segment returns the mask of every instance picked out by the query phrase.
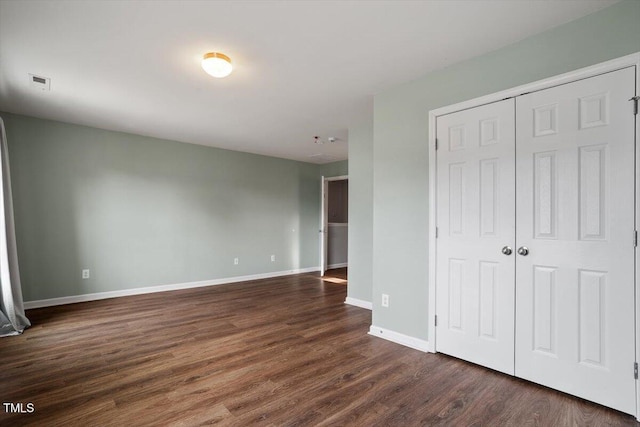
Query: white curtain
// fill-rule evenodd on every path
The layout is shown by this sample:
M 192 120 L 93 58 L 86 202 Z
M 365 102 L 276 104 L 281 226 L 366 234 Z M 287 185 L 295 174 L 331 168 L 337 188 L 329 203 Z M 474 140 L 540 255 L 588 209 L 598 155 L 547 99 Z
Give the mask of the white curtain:
M 18 264 L 11 188 L 8 153 L 8 148 L 4 123 L 0 117 L 0 161 L 1 165 L 0 184 L 0 285 L 1 289 L 0 312 L 0 336 L 5 336 L 21 334 L 25 328 L 30 327 L 30 321 L 25 317 Z

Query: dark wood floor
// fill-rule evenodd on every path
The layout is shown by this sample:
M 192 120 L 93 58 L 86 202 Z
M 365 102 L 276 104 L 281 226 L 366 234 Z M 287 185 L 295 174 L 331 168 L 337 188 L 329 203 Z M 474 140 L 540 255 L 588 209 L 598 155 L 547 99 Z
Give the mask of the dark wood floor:
M 347 267 L 343 268 L 340 268 L 327 270 L 323 278 L 324 282 L 329 282 L 337 284 L 347 285 Z
M 343 268 L 331 269 L 326 271 L 325 274 L 326 277 L 343 279 L 346 280 L 347 278 L 347 268 L 345 267 Z
M 371 319 L 370 311 L 345 305 L 346 287 L 309 274 L 244 283 L 128 297 L 31 310 L 27 313 L 34 325 L 21 336 L 0 339 L 0 401 L 34 403 L 34 414 L 7 414 L 0 408 L 0 425 L 75 426 L 220 425 L 302 425 L 410 426 L 414 425 L 481 426 L 635 425 L 633 417 L 597 405 L 440 354 L 427 354 L 367 335 Z

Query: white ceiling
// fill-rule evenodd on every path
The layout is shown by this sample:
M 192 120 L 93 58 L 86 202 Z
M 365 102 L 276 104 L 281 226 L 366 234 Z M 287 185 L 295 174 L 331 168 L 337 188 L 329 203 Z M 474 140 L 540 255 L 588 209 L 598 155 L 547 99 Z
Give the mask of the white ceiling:
M 430 71 L 495 49 L 612 5 L 616 0 L 384 1 L 55 1 L 0 0 L 0 110 L 108 129 L 316 163 L 347 159 L 347 128 L 372 113 L 372 96 L 388 87 L 415 79 Z M 226 79 L 215 79 L 204 73 L 199 64 L 202 53 L 217 50 L 231 57 L 236 70 Z M 29 87 L 28 72 L 51 78 L 51 92 L 44 92 Z M 336 143 L 313 144 L 313 136 L 340 138 Z

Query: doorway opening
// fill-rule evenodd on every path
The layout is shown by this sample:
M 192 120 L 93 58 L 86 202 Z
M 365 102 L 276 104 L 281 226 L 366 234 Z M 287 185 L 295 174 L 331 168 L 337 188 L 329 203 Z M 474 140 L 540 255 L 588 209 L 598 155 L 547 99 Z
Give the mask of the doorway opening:
M 322 177 L 320 245 L 321 263 L 321 276 L 325 276 L 328 270 L 332 270 L 332 275 L 338 280 L 344 279 L 346 284 L 346 271 L 348 264 L 348 176 L 339 176 L 337 177 Z
M 347 267 L 341 267 L 343 268 L 328 269 L 322 278 L 323 281 L 346 286 L 348 284 L 347 275 Z

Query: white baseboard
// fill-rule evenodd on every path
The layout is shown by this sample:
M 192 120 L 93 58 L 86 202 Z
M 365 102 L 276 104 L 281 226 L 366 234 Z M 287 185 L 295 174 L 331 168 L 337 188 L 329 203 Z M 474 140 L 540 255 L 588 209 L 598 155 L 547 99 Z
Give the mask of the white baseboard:
M 428 341 L 423 340 L 400 333 L 379 327 L 372 325 L 370 328 L 369 335 L 378 337 L 421 351 L 425 352 L 429 352 L 429 348 Z
M 327 269 L 334 269 L 348 267 L 348 263 L 339 263 L 337 264 L 332 264 L 327 266 Z
M 201 287 L 221 285 L 247 281 L 271 278 L 319 271 L 319 267 L 311 267 L 300 269 L 274 272 L 226 278 L 176 284 L 172 284 L 137 288 L 86 294 L 24 302 L 24 308 L 29 309 L 91 301 L 119 297 L 185 289 Z
M 344 303 L 350 305 L 370 310 L 372 310 L 372 302 L 367 301 L 354 298 L 351 297 L 347 297 Z

